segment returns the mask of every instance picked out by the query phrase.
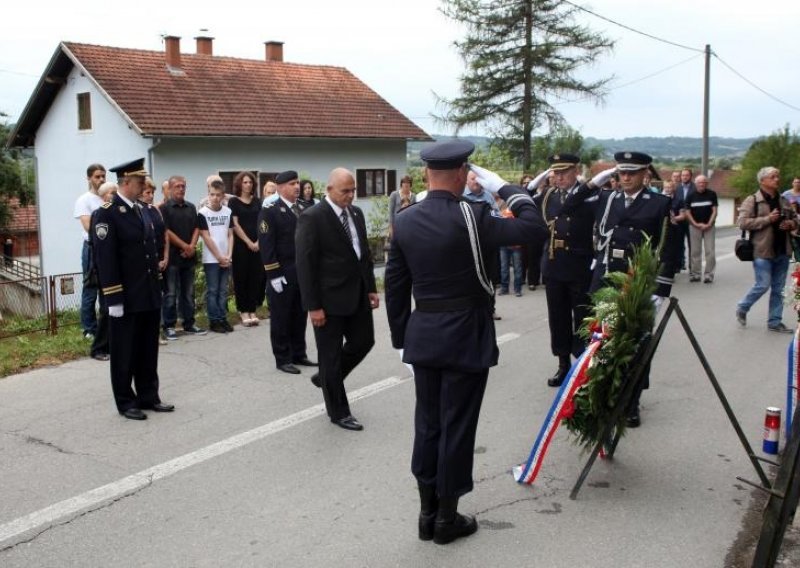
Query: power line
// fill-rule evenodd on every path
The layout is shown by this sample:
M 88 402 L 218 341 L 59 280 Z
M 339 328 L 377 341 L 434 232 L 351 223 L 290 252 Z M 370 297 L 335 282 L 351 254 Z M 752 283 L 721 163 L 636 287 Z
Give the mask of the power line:
M 0 69 L 0 73 L 5 73 L 17 75 L 21 76 L 38 78 L 40 76 L 27 73 L 21 72 L 4 69 Z
M 700 53 L 704 53 L 704 49 L 701 49 L 681 44 L 650 34 L 641 31 L 601 15 L 584 7 L 567 0 L 563 0 L 565 3 L 605 21 L 627 30 L 649 38 L 660 42 L 684 49 Z
M 674 68 L 694 60 L 701 56 L 698 54 L 666 67 L 633 80 L 609 88 L 607 92 L 610 92 L 633 85 L 664 73 Z M 557 105 L 583 101 L 593 97 L 587 96 L 575 99 L 560 101 Z
M 723 60 L 719 56 L 716 52 L 712 52 L 712 55 L 722 64 L 741 79 L 765 95 L 777 102 L 795 111 L 800 111 L 800 108 L 784 101 L 768 92 L 746 77 L 736 70 Z

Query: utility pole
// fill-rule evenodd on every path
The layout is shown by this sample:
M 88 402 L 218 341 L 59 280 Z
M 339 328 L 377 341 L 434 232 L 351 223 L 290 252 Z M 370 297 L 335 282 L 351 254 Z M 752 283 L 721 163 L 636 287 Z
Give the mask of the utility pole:
M 709 94 L 710 88 L 710 63 L 711 49 L 709 44 L 705 45 L 705 71 L 704 94 L 703 125 L 702 158 L 701 168 L 703 176 L 708 176 L 709 164 L 709 102 L 710 98 Z

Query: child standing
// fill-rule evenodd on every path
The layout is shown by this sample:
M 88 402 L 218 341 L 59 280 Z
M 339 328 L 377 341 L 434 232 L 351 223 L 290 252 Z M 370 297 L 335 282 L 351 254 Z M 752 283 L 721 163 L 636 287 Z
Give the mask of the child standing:
M 225 194 L 223 181 L 215 180 L 208 185 L 208 203 L 198 211 L 198 224 L 203 243 L 202 261 L 206 280 L 206 307 L 211 331 L 219 333 L 233 332 L 233 328 L 227 320 L 227 301 L 233 239 L 233 232 L 231 224 L 231 209 L 222 205 Z

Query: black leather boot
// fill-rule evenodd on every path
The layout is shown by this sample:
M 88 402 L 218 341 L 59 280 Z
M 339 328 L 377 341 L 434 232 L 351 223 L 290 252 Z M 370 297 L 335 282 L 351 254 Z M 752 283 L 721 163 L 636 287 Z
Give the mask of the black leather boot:
M 457 512 L 458 497 L 439 497 L 439 507 L 435 522 L 434 535 L 433 541 L 437 544 L 447 544 L 459 538 L 468 536 L 477 532 L 478 526 L 475 518 L 471 516 L 462 515 Z
M 565 356 L 559 356 L 559 366 L 557 371 L 554 376 L 548 379 L 547 382 L 548 386 L 553 387 L 560 387 L 567 375 L 569 371 L 571 363 L 569 354 Z
M 431 486 L 418 483 L 420 499 L 420 511 L 418 523 L 419 539 L 424 541 L 428 541 L 434 539 L 434 527 L 439 505 L 439 501 L 436 492 L 435 486 Z

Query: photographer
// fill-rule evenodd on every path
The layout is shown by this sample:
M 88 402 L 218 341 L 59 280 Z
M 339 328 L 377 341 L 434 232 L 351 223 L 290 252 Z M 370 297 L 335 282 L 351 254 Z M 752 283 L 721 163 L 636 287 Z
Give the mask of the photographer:
M 753 266 L 756 282 L 737 305 L 736 314 L 737 321 L 742 327 L 746 326 L 746 316 L 751 307 L 766 291 L 770 289 L 769 309 L 767 326 L 770 331 L 781 333 L 794 333 L 782 322 L 783 300 L 783 293 L 791 252 L 791 233 L 799 229 L 796 216 L 788 201 L 779 194 L 780 174 L 779 169 L 772 167 L 763 167 L 757 174 L 757 180 L 761 189 L 745 199 L 739 209 L 738 225 L 741 230 L 749 231 L 754 250 Z

